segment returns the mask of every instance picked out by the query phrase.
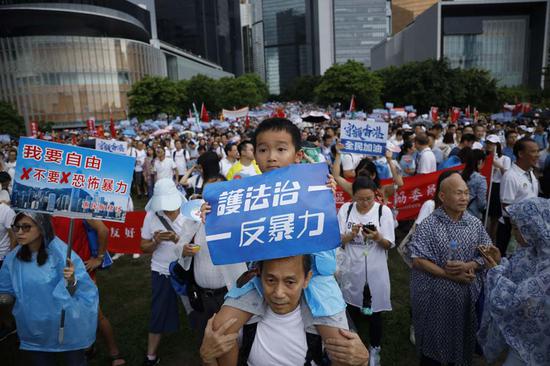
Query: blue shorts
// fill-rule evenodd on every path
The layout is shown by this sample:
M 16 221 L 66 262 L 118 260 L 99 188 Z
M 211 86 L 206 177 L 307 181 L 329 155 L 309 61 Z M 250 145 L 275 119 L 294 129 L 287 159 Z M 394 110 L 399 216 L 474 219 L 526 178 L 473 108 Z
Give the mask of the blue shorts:
M 174 332 L 178 331 L 179 327 L 178 297 L 172 286 L 169 276 L 160 274 L 152 270 L 151 274 L 152 286 L 152 299 L 151 316 L 149 328 L 150 333 L 160 334 Z

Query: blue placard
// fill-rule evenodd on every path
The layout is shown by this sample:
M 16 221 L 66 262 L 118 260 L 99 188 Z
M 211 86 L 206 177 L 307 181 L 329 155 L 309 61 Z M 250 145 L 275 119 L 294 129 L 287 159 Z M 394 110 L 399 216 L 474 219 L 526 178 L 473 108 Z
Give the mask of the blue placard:
M 29 138 L 20 138 L 11 205 L 16 209 L 53 214 L 59 216 L 124 222 L 129 200 L 135 162 L 135 158 L 101 151 Z
M 340 237 L 334 198 L 331 190 L 326 187 L 328 171 L 326 164 L 301 164 L 275 170 L 261 175 L 235 180 L 206 185 L 202 198 L 211 204 L 212 210 L 206 217 L 206 228 L 207 240 L 211 257 L 214 264 L 226 264 L 269 259 L 319 252 L 339 247 Z
M 358 120 L 342 120 L 340 132 L 341 142 L 344 146 L 343 152 L 354 153 L 376 156 L 383 156 L 385 153 L 386 142 L 388 139 L 388 123 L 384 122 L 378 122 L 373 119 L 367 119 L 366 121 Z

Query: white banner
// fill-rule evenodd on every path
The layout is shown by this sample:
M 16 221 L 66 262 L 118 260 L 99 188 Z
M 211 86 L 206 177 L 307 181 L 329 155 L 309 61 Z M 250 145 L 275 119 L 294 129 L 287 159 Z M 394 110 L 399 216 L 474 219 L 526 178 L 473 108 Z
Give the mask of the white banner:
M 222 112 L 224 118 L 227 118 L 231 120 L 234 120 L 238 118 L 242 118 L 246 117 L 247 114 L 249 114 L 249 109 L 250 108 L 247 107 L 236 110 L 229 110 L 223 109 Z

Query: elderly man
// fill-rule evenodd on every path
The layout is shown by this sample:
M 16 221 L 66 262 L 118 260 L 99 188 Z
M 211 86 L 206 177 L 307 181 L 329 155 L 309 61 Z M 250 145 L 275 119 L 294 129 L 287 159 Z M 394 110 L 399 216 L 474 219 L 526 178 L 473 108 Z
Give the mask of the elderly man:
M 442 181 L 438 197 L 442 205 L 419 225 L 411 241 L 410 245 L 413 261 L 413 269 L 411 273 L 411 300 L 417 350 L 421 358 L 421 366 L 448 364 L 471 364 L 475 347 L 476 315 L 475 306 L 480 294 L 482 282 L 481 276 L 484 262 L 478 250 L 479 245 L 492 245 L 491 240 L 480 221 L 466 211 L 469 198 L 468 187 L 459 174 L 453 174 Z
M 320 366 L 323 358 L 322 338 L 315 333 L 312 316 L 303 296 L 303 292 L 312 276 L 310 255 L 304 255 L 263 261 L 258 263 L 260 278 L 254 278 L 255 287 L 259 288 L 261 282 L 266 312 L 260 319 L 253 318 L 244 328 L 239 354 L 239 364 L 258 365 L 273 365 L 290 366 L 306 364 L 313 361 Z M 325 349 L 332 360 L 340 365 L 367 365 L 369 354 L 357 334 L 343 330 L 339 330 L 346 340 L 336 340 L 330 339 L 325 342 Z M 231 319 L 216 331 L 212 329 L 213 318 L 208 323 L 200 353 L 204 364 L 209 366 L 218 365 L 217 358 L 230 351 L 236 344 L 237 334 L 225 334 L 226 330 L 233 324 L 236 319 Z

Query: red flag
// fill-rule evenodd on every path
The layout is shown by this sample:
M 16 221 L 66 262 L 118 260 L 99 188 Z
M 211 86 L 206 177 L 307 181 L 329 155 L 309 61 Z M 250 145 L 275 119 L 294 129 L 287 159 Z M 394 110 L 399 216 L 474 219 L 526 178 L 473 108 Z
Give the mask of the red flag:
M 245 123 L 245 127 L 247 130 L 250 126 L 250 119 L 248 114 L 246 116 Z
M 479 117 L 479 113 L 477 109 L 477 108 L 474 107 L 474 122 L 478 122 L 477 121 Z
M 87 127 L 90 134 L 91 135 L 95 135 L 96 130 L 95 127 L 95 119 L 93 118 L 91 118 L 87 120 Z
M 204 122 L 210 122 L 209 116 L 205 106 L 203 102 L 201 108 L 200 120 Z
M 99 125 L 96 129 L 96 132 L 97 136 L 102 138 L 105 137 L 104 133 L 104 129 L 103 125 Z
M 31 135 L 29 136 L 37 137 L 38 135 L 38 123 L 34 121 L 33 120 L 30 124 Z
M 465 110 L 465 116 L 466 118 L 470 118 L 471 114 L 470 109 L 470 107 L 469 104 Z
M 460 116 L 460 108 L 454 107 L 453 107 L 451 115 L 451 121 L 452 123 L 456 123 L 458 120 Z
M 439 119 L 438 112 L 438 107 L 433 107 L 432 105 L 431 110 L 431 118 L 433 122 L 435 122 Z
M 76 135 L 73 134 L 71 138 L 71 143 L 72 145 L 76 145 L 77 143 Z
M 111 116 L 110 121 L 110 133 L 112 138 L 116 138 L 116 132 L 114 119 Z
M 350 102 L 349 111 L 350 112 L 354 112 L 356 110 L 356 106 L 355 97 L 353 94 Z

